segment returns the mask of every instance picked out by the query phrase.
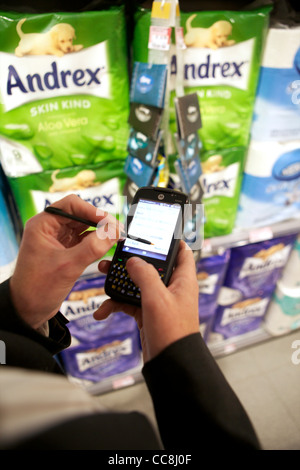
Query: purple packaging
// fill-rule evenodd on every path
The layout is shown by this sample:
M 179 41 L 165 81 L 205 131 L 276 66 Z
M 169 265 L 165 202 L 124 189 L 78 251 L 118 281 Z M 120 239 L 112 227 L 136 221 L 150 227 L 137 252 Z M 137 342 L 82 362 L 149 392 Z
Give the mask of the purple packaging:
M 62 305 L 60 311 L 69 321 L 68 325 L 72 338 L 72 343 L 70 347 L 63 351 L 60 355 L 67 373 L 71 377 L 79 379 L 85 384 L 89 382 L 97 383 L 107 378 L 124 372 L 138 366 L 141 362 L 141 352 L 138 329 L 135 320 L 121 311 L 111 314 L 107 319 L 100 321 L 95 320 L 93 316 L 94 311 L 108 298 L 104 291 L 105 275 L 93 278 L 79 280 L 74 287 Z
M 260 327 L 278 280 L 288 259 L 296 239 L 297 234 L 281 237 L 231 249 L 230 260 L 225 279 L 218 298 L 218 305 L 209 341 L 214 341 L 247 333 Z
M 296 239 L 297 234 L 293 234 L 238 247 L 231 249 L 230 261 L 224 285 L 239 290 L 245 298 L 264 295 L 265 290 L 269 291 L 275 288 L 277 282 L 288 259 Z
M 134 331 L 136 328 L 136 323 L 134 319 L 123 312 L 117 312 L 110 315 L 107 319 L 100 321 L 96 321 L 93 316 L 94 311 L 108 298 L 104 290 L 105 276 L 100 276 L 94 278 L 84 279 L 77 281 L 67 298 L 63 303 L 60 310 L 63 315 L 69 320 L 68 327 L 72 336 L 81 342 L 87 343 L 96 340 L 100 337 L 108 330 L 113 331 L 117 334 L 124 331 Z
M 203 257 L 197 262 L 196 267 L 199 290 L 199 311 L 200 331 L 205 341 L 207 339 L 217 307 L 217 298 L 224 279 L 230 256 L 230 250 L 225 250 L 222 254 L 218 254 L 210 256 Z
M 96 383 L 102 381 L 107 378 L 117 375 L 139 366 L 141 361 L 141 353 L 139 345 L 138 331 L 137 330 L 116 334 L 112 331 L 106 331 L 105 335 L 88 344 L 79 344 L 68 348 L 62 353 L 62 357 L 66 372 L 71 376 L 82 380 Z

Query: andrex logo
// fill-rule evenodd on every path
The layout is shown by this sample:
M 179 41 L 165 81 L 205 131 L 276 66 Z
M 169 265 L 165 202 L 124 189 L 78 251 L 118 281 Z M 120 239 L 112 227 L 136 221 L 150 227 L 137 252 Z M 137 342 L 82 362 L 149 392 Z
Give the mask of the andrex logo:
M 203 198 L 209 198 L 215 196 L 220 196 L 233 197 L 235 191 L 239 168 L 239 163 L 234 163 L 223 169 L 225 170 L 209 173 L 203 173 L 200 178 L 200 180 L 204 193 Z
M 185 50 L 184 61 L 184 86 L 192 86 L 226 85 L 245 90 L 248 88 L 249 77 L 251 69 L 253 50 L 255 43 L 254 39 L 250 39 L 226 48 L 222 48 L 215 50 L 211 50 L 208 52 L 207 48 L 190 47 Z M 171 75 L 173 78 L 177 73 L 177 66 L 176 55 L 174 54 L 171 60 Z
M 0 52 L 0 87 L 1 99 L 6 112 L 28 102 L 57 97 L 82 94 L 110 99 L 110 74 L 107 53 L 107 41 L 95 45 L 70 54 L 66 54 L 62 57 L 56 58 L 51 55 L 28 55 L 24 57 L 18 57 L 11 53 Z
M 51 65 L 50 70 L 44 74 L 35 73 L 26 75 L 23 80 L 17 70 L 13 65 L 9 65 L 8 69 L 7 88 L 7 94 L 12 95 L 15 87 L 23 93 L 42 91 L 47 90 L 45 89 L 52 90 L 62 88 L 69 88 L 70 86 L 79 87 L 94 85 L 101 85 L 100 72 L 104 70 L 104 67 L 99 67 L 93 70 L 89 68 L 84 69 L 78 68 L 74 71 L 70 70 L 58 70 L 57 62 L 52 62 Z

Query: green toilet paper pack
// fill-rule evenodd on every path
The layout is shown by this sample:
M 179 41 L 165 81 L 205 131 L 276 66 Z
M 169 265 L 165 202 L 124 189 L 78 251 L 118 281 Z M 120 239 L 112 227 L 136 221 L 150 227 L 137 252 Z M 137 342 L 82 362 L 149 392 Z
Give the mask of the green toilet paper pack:
M 124 13 L 122 7 L 103 11 L 72 13 L 57 13 L 37 14 L 0 12 L 0 144 L 1 162 L 6 175 L 14 177 L 50 170 L 89 164 L 127 157 L 126 149 L 128 137 L 129 88 L 127 60 L 126 35 Z
M 122 208 L 123 202 L 122 191 L 125 177 L 122 166 L 122 161 L 118 160 L 114 160 L 110 162 L 103 162 L 96 165 L 88 165 L 84 167 L 75 167 L 53 170 L 47 170 L 43 172 L 31 174 L 15 178 L 9 177 L 8 179 L 22 223 L 25 224 L 29 218 L 44 210 L 47 206 L 70 194 L 75 194 L 93 205 L 97 208 L 107 211 L 117 217 L 122 213 Z
M 181 52 L 183 61 L 183 84 L 185 94 L 197 93 L 201 113 L 202 127 L 198 132 L 202 143 L 201 160 L 203 174 L 201 179 L 204 192 L 203 199 L 206 215 L 205 236 L 209 237 L 230 233 L 234 226 L 246 153 L 249 141 L 250 131 L 263 47 L 268 28 L 270 6 L 246 11 L 219 11 L 181 12 L 181 23 L 185 45 L 185 49 Z M 142 8 L 136 16 L 133 46 L 134 60 L 147 62 L 148 52 L 148 41 L 150 22 L 150 12 Z M 171 90 L 170 109 L 170 130 L 173 135 L 177 131 L 174 101 L 178 69 L 175 45 L 172 44 L 170 54 L 170 86 Z

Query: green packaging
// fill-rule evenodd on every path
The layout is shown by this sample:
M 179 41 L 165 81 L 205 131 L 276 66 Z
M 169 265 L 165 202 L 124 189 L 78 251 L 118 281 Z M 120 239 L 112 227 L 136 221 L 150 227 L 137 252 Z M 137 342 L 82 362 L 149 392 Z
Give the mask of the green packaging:
M 122 166 L 122 161 L 118 160 L 108 162 L 103 162 L 96 165 L 88 165 L 83 168 L 79 166 L 57 170 L 48 170 L 38 173 L 26 175 L 22 177 L 9 177 L 8 179 L 23 225 L 30 218 L 43 210 L 49 205 L 70 194 L 75 194 L 93 205 L 97 208 L 104 210 L 114 215 L 118 218 L 121 213 L 123 204 L 122 192 L 125 178 Z
M 201 113 L 202 127 L 198 132 L 202 143 L 202 150 L 200 157 L 203 168 L 203 174 L 200 180 L 204 190 L 203 200 L 206 214 L 205 236 L 209 237 L 228 234 L 233 230 L 237 211 L 241 182 L 250 135 L 250 131 L 263 47 L 268 29 L 270 6 L 247 11 L 218 11 L 182 12 L 180 17 L 185 46 L 181 53 L 183 61 L 183 84 L 185 94 L 197 93 Z M 147 62 L 150 19 L 150 10 L 140 9 L 136 16 L 136 23 L 133 42 L 133 50 L 134 60 Z M 172 43 L 170 51 L 170 86 L 171 90 L 170 105 L 170 130 L 172 134 L 177 131 L 174 102 L 177 74 L 177 61 L 175 45 Z
M 114 8 L 107 10 L 90 12 L 33 14 L 0 12 L 0 143 L 1 163 L 7 176 L 15 177 L 47 170 L 64 168 L 81 165 L 97 164 L 106 161 L 125 159 L 128 136 L 129 88 L 125 20 L 123 8 Z

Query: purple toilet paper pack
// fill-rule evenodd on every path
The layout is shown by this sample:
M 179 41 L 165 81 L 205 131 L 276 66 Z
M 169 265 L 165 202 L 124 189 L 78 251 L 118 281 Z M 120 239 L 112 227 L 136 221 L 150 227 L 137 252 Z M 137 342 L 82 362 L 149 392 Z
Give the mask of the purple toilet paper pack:
M 69 321 L 68 325 L 72 338 L 72 345 L 61 353 L 65 369 L 69 376 L 82 380 L 85 384 L 89 382 L 95 383 L 100 382 L 109 377 L 120 374 L 138 366 L 141 361 L 141 353 L 138 330 L 135 320 L 121 311 L 111 314 L 107 319 L 100 321 L 95 320 L 93 316 L 94 311 L 108 298 L 104 291 L 105 275 L 95 278 L 79 280 L 74 287 L 61 307 L 61 312 Z
M 224 253 L 201 258 L 197 263 L 196 267 L 197 273 L 197 277 L 199 288 L 199 310 L 200 330 L 204 339 L 206 339 L 208 334 L 216 311 L 218 295 L 224 279 L 230 256 L 230 250 L 225 250 Z
M 218 298 L 218 305 L 212 330 L 219 335 L 218 339 L 240 335 L 259 328 L 266 312 L 277 282 L 288 259 L 296 239 L 296 234 L 286 236 L 260 242 L 231 249 L 231 255 L 226 277 Z

